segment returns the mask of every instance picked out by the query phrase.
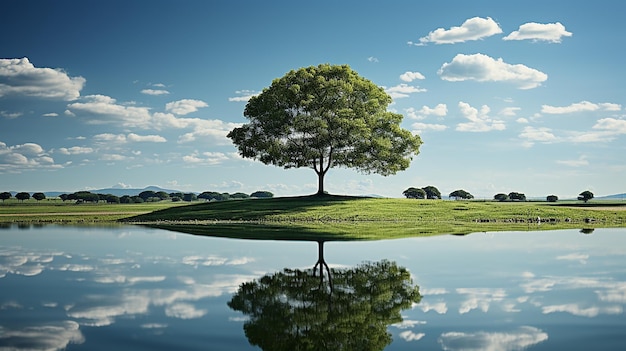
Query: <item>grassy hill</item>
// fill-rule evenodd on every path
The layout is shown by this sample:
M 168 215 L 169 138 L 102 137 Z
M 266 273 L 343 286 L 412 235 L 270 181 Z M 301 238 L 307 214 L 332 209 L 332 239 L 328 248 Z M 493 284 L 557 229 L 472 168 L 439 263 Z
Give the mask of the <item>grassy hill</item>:
M 626 227 L 626 205 L 618 203 L 604 202 L 595 206 L 580 207 L 580 203 L 560 202 L 558 207 L 550 203 L 538 202 L 447 201 L 437 200 L 383 199 L 339 196 L 303 196 L 268 199 L 253 199 L 204 203 L 170 208 L 127 218 L 123 221 L 189 233 L 203 235 L 265 239 L 296 239 L 311 240 L 318 239 L 331 240 L 389 238 L 443 234 L 465 234 L 473 232 L 512 230 L 544 230 L 570 228 Z

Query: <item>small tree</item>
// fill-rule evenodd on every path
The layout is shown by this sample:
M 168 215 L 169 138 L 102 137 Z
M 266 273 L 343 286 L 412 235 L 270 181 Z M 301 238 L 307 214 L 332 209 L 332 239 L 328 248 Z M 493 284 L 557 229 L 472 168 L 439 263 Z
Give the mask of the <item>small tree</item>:
M 423 188 L 422 188 L 426 194 L 426 198 L 429 199 L 441 199 L 441 194 L 439 190 L 436 187 L 432 186 L 427 186 Z
M 577 199 L 585 202 L 586 203 L 590 200 L 594 198 L 594 194 L 591 191 L 587 190 L 579 194 L 579 195 Z
M 191 202 L 197 200 L 198 198 L 196 194 L 192 193 L 185 193 L 182 199 L 187 202 Z
M 508 194 L 508 198 L 511 200 L 524 201 L 526 201 L 526 197 L 525 194 L 516 192 L 512 192 Z
M 557 202 L 558 200 L 558 196 L 554 195 L 550 195 L 546 197 L 547 202 Z
M 20 192 L 15 195 L 16 199 L 17 199 L 23 202 L 25 200 L 31 199 L 30 198 L 30 194 L 26 192 Z
M 257 191 L 250 194 L 250 197 L 257 198 L 271 198 L 275 195 L 274 194 L 268 191 Z
M 449 194 L 450 199 L 451 198 L 454 198 L 455 200 L 462 199 L 473 199 L 474 197 L 473 195 L 468 192 L 464 190 L 460 189 L 461 190 L 456 190 Z
M 40 192 L 37 192 L 33 194 L 32 197 L 33 198 L 38 201 L 40 201 L 46 199 L 46 195 L 44 193 Z
M 412 187 L 411 187 L 402 192 L 404 193 L 403 194 L 406 198 L 411 199 L 425 199 L 426 197 L 426 193 L 423 189 Z
M 505 201 L 509 199 L 509 196 L 507 194 L 501 193 L 497 193 L 499 194 L 494 195 L 494 200 L 500 201 L 501 202 Z
M 0 199 L 4 202 L 6 200 L 11 198 L 12 196 L 13 195 L 9 192 L 3 192 L 1 193 L 0 194 Z

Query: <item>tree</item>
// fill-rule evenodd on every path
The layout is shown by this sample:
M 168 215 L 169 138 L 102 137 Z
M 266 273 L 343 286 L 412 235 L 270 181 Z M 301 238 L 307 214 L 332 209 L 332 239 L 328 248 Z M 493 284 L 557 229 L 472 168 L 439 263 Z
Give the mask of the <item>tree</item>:
M 497 193 L 499 194 L 494 195 L 494 200 L 500 201 L 501 202 L 505 201 L 509 199 L 509 196 L 507 194 L 501 193 Z
M 353 168 L 365 174 L 376 173 L 385 176 L 394 174 L 409 167 L 412 156 L 418 154 L 421 138 L 400 127 L 403 115 L 387 111 L 387 106 L 393 101 L 384 89 L 361 77 L 347 65 L 335 65 L 323 64 L 290 71 L 281 78 L 275 80 L 257 96 L 251 98 L 245 107 L 244 115 L 250 122 L 232 130 L 228 136 L 238 148 L 241 156 L 288 169 L 306 167 L 312 168 L 318 176 L 318 195 L 324 194 L 324 177 L 331 167 Z
M 557 202 L 558 200 L 558 196 L 554 195 L 550 195 L 546 197 L 546 201 L 549 202 Z
M 11 198 L 12 196 L 13 195 L 9 192 L 3 192 L 1 193 L 0 194 L 0 199 L 4 202 L 6 200 Z
M 241 192 L 237 192 L 237 193 L 230 194 L 230 198 L 233 199 L 245 199 L 250 197 L 249 195 Z
M 257 198 L 271 198 L 275 195 L 274 194 L 268 191 L 257 191 L 250 194 L 250 197 Z
M 586 204 L 590 199 L 594 198 L 594 194 L 591 191 L 587 190 L 579 194 L 578 198 L 577 199 L 585 202 Z
M 46 199 L 46 195 L 44 193 L 40 192 L 37 192 L 33 194 L 32 197 L 33 198 L 38 201 L 40 201 Z
M 423 189 L 412 187 L 411 187 L 402 192 L 404 193 L 403 194 L 406 198 L 411 199 L 422 199 L 426 198 L 426 193 Z
M 30 198 L 30 194 L 26 192 L 20 192 L 15 195 L 16 199 L 17 199 L 23 202 L 25 200 L 31 199 Z
M 414 285 L 409 271 L 393 262 L 384 260 L 378 262 L 362 264 L 352 268 L 328 268 L 328 280 L 316 273 L 316 268 L 304 270 L 287 268 L 282 271 L 242 284 L 227 305 L 232 309 L 241 312 L 249 317 L 244 326 L 244 331 L 250 343 L 264 350 L 383 350 L 392 340 L 387 328 L 390 324 L 402 322 L 401 311 L 421 301 L 418 285 Z M 318 264 L 323 261 L 323 242 L 319 242 L 321 255 Z
M 427 199 L 441 199 L 441 195 L 439 190 L 436 187 L 432 186 L 427 186 L 421 189 L 425 190 L 424 191 Z
M 111 204 L 115 203 L 119 203 L 121 202 L 120 197 L 111 194 L 107 194 L 105 199 L 107 203 L 111 203 Z
M 197 200 L 197 195 L 193 193 L 184 193 L 182 199 L 184 200 L 182 201 L 191 202 Z
M 456 190 L 449 194 L 450 199 L 451 198 L 454 198 L 455 200 L 462 199 L 473 199 L 474 197 L 473 195 L 466 191 L 461 189 L 457 190 Z
M 526 197 L 525 194 L 516 192 L 512 192 L 508 194 L 509 199 L 512 200 L 522 201 L 526 201 Z

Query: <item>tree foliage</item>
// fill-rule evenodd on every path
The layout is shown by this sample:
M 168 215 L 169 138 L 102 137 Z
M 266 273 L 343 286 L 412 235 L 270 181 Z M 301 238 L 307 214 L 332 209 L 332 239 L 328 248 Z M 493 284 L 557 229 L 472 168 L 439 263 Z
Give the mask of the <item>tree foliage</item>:
M 251 194 L 250 193 L 250 197 L 255 198 L 271 198 L 275 195 L 271 192 L 267 191 L 256 191 Z
M 40 192 L 35 192 L 34 194 L 33 192 L 32 198 L 36 200 L 36 201 L 40 201 L 46 199 L 46 195 L 44 193 Z
M 587 190 L 580 193 L 577 199 L 581 201 L 584 201 L 585 203 L 594 198 L 594 194 L 591 191 Z
M 516 192 L 512 192 L 508 194 L 508 198 L 511 200 L 522 201 L 526 201 L 526 197 L 525 194 Z
M 15 198 L 21 201 L 27 200 L 30 199 L 30 194 L 27 192 L 20 192 L 15 195 Z
M 0 201 L 1 199 L 4 203 L 4 201 L 11 198 L 12 196 L 13 195 L 9 192 L 1 192 L 0 195 Z
M 434 186 L 427 186 L 423 188 L 422 188 L 426 194 L 426 198 L 429 199 L 441 199 L 441 194 L 439 190 Z
M 546 201 L 549 202 L 557 202 L 558 200 L 558 196 L 554 195 L 549 195 L 546 197 Z
M 259 95 L 251 98 L 245 108 L 244 115 L 250 122 L 231 131 L 228 136 L 238 148 L 241 156 L 288 169 L 306 167 L 312 168 L 318 176 L 318 194 L 324 194 L 324 176 L 331 167 L 353 168 L 366 174 L 376 173 L 384 176 L 394 174 L 409 167 L 412 157 L 418 153 L 421 139 L 400 127 L 403 116 L 386 110 L 392 99 L 381 87 L 361 77 L 347 65 L 340 66 L 325 64 L 291 71 L 275 81 Z
M 461 189 L 451 192 L 449 195 L 450 198 L 453 198 L 457 200 L 460 199 L 473 199 L 474 197 L 473 195 L 466 191 Z
M 403 194 L 406 198 L 411 199 L 425 199 L 426 197 L 426 192 L 422 189 L 420 188 L 410 187 L 404 191 L 403 190 Z
M 509 199 L 509 196 L 507 194 L 501 193 L 497 193 L 499 194 L 494 195 L 494 200 L 500 201 L 501 202 L 505 201 Z

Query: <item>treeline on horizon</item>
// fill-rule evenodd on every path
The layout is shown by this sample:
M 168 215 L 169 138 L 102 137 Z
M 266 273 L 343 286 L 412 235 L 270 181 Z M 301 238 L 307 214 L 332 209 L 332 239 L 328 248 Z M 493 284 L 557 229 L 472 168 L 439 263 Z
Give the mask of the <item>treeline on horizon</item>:
M 409 199 L 441 199 L 441 192 L 433 185 L 421 188 L 411 187 L 402 192 L 404 196 Z M 524 193 L 514 192 L 507 193 L 499 193 L 493 196 L 493 200 L 502 202 L 507 201 L 527 201 L 526 195 Z M 457 200 L 461 199 L 466 200 L 471 200 L 475 197 L 470 193 L 462 189 L 453 191 L 449 194 L 449 198 Z M 580 193 L 577 200 L 586 202 L 594 198 L 594 194 L 591 191 L 587 190 Z M 559 200 L 558 196 L 554 195 L 549 195 L 545 197 L 547 202 L 555 202 Z
M 129 204 L 130 203 L 159 202 L 158 201 L 170 200 L 174 202 L 183 201 L 190 202 L 198 200 L 213 201 L 221 201 L 233 199 L 260 198 L 271 198 L 275 195 L 268 191 L 256 191 L 250 194 L 238 192 L 233 194 L 208 191 L 203 192 L 199 194 L 193 193 L 174 192 L 170 193 L 163 191 L 148 191 L 143 191 L 136 195 L 127 195 L 119 196 L 111 194 L 93 193 L 89 191 L 80 191 L 68 194 L 61 194 L 57 197 L 63 201 L 73 201 L 79 203 L 96 203 L 100 202 Z M 15 198 L 20 201 L 24 201 L 32 198 L 38 201 L 44 200 L 48 197 L 42 192 L 36 192 L 32 194 L 25 192 L 20 192 L 15 194 Z M 1 192 L 0 197 L 3 202 L 14 196 L 9 192 Z

